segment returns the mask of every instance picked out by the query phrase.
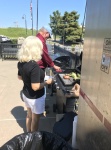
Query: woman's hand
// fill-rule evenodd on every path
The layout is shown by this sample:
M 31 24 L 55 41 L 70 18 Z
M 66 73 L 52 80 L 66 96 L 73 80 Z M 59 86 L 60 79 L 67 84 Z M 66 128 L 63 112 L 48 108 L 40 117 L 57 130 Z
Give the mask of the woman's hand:
M 53 79 L 51 78 L 45 81 L 47 85 L 48 84 L 52 84 L 53 83 Z

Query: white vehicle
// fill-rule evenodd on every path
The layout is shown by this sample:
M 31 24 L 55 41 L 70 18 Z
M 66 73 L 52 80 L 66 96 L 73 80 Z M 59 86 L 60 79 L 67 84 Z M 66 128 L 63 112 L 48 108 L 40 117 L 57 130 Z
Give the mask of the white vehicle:
M 0 36 L 0 42 L 5 42 L 10 41 L 12 40 L 7 37 L 8 36 L 0 35 Z

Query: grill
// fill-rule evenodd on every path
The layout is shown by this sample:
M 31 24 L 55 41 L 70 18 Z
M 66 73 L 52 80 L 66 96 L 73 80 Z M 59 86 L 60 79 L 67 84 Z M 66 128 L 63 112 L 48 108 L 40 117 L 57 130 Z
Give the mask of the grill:
M 69 78 L 71 79 L 65 79 L 62 77 L 66 74 L 58 74 L 58 76 L 63 84 L 65 86 L 69 86 L 74 85 L 75 80 L 71 77 Z
M 57 57 L 54 61 L 54 64 L 61 67 L 62 68 L 67 69 L 65 68 L 70 68 L 71 64 L 71 61 L 69 56 L 59 56 L 61 57 Z
M 80 70 L 76 69 L 63 69 L 62 72 L 58 72 L 54 70 L 53 71 L 52 70 L 53 74 L 57 74 L 56 78 L 58 85 L 59 83 L 62 87 L 60 88 L 64 88 L 62 89 L 67 88 L 69 88 L 67 87 L 72 88 L 72 85 L 73 87 L 75 83 L 76 83 L 80 84 L 80 80 L 79 79 L 75 80 L 71 77 L 69 78 L 71 79 L 65 79 L 62 77 L 66 74 L 70 74 L 72 72 L 79 73 L 80 75 Z
M 70 92 L 75 83 L 76 83 L 80 84 L 80 80 L 78 79 L 79 80 L 74 80 L 74 79 L 70 77 L 70 81 L 69 79 L 64 79 L 63 77 L 67 72 L 67 74 L 75 71 L 76 72 L 78 73 L 78 71 L 73 69 L 67 69 L 69 70 L 65 69 L 67 70 L 62 70 L 64 71 L 60 73 L 54 72 L 55 75 L 57 73 L 56 77 L 56 81 L 55 82 L 52 86 L 52 91 L 51 96 L 53 96 L 53 92 L 56 92 L 56 104 L 54 104 L 53 109 L 54 112 L 57 111 L 57 113 L 61 114 L 62 113 L 73 111 L 75 112 L 77 111 L 77 107 L 74 106 L 76 106 L 77 98 L 67 98 L 66 99 L 65 94 Z
M 62 72 L 57 72 L 56 70 L 52 69 L 53 74 L 56 75 L 55 83 L 52 84 L 52 89 L 51 96 L 53 96 L 53 92 L 56 92 L 56 104 L 53 105 L 53 109 L 54 113 L 56 110 L 58 114 L 59 112 L 59 114 L 71 111 L 76 111 L 74 110 L 75 108 L 75 103 L 77 100 L 78 99 L 73 97 L 71 98 L 66 98 L 65 95 L 67 93 L 69 93 L 74 85 L 75 84 L 77 83 L 80 84 L 80 79 L 74 80 L 71 76 L 70 79 L 65 79 L 62 77 L 66 74 L 70 74 L 71 72 L 78 73 L 80 74 L 81 72 L 81 66 L 78 67 L 80 68 L 72 69 L 70 67 L 70 58 L 67 56 L 59 58 L 58 58 L 54 61 L 55 65 L 56 65 L 60 66 L 62 70 L 60 71 Z

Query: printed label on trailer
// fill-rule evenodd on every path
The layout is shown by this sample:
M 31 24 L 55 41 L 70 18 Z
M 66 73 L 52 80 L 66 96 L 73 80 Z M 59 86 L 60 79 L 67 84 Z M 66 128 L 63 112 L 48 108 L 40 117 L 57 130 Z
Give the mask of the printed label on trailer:
M 111 38 L 104 38 L 103 51 L 101 62 L 101 71 L 106 72 L 104 73 L 109 73 L 110 64 L 111 60 Z
M 111 55 L 111 38 L 105 38 L 104 41 L 103 48 L 103 52 L 106 53 L 110 53 Z
M 106 73 L 109 73 L 110 64 L 111 60 L 110 56 L 104 53 L 102 55 L 101 68 L 101 70 Z

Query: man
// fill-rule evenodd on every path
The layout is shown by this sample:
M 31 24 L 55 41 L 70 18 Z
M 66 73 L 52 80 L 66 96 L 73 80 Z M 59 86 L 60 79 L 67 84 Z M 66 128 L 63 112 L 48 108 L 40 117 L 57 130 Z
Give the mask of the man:
M 45 28 L 43 26 L 39 31 L 37 35 L 36 35 L 41 41 L 43 45 L 43 50 L 42 59 L 38 62 L 37 62 L 41 69 L 42 68 L 44 71 L 46 67 L 52 67 L 56 70 L 60 70 L 60 67 L 55 65 L 51 58 L 50 57 L 48 53 L 48 49 L 46 44 L 46 40 L 49 38 L 51 38 L 50 32 Z

